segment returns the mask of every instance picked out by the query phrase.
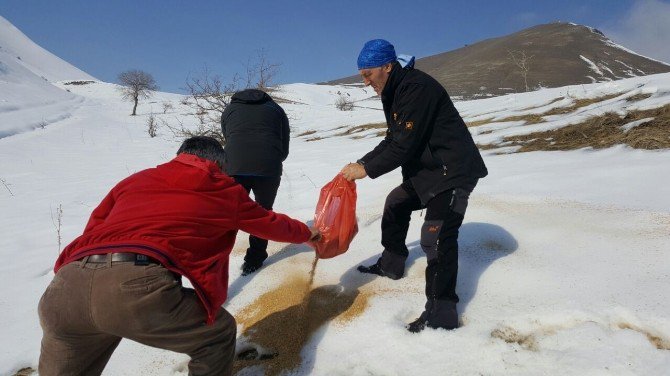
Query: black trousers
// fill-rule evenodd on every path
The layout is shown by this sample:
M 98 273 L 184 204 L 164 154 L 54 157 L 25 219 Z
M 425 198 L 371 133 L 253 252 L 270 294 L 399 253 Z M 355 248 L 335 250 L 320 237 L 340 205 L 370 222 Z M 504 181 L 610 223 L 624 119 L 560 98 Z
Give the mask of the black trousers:
M 402 276 L 404 271 L 404 262 L 408 255 L 408 250 L 405 243 L 412 211 L 427 209 L 421 233 L 421 246 L 427 256 L 428 265 L 425 272 L 426 284 L 425 292 L 428 302 L 443 301 L 458 302 L 458 297 L 456 293 L 456 285 L 458 269 L 458 239 L 459 229 L 462 224 L 470 193 L 474 189 L 476 182 L 438 194 L 425 205 L 422 204 L 410 181 L 408 180 L 389 193 L 386 200 L 381 224 L 382 230 L 382 243 L 384 250 L 382 257 L 382 266 L 396 275 Z
M 272 210 L 281 179 L 280 175 L 276 177 L 254 176 L 233 176 L 237 183 L 243 186 L 248 193 L 253 192 L 254 199 L 259 205 L 268 210 Z M 249 235 L 249 245 L 244 261 L 250 264 L 260 266 L 268 256 L 266 249 L 268 244 L 268 240 Z

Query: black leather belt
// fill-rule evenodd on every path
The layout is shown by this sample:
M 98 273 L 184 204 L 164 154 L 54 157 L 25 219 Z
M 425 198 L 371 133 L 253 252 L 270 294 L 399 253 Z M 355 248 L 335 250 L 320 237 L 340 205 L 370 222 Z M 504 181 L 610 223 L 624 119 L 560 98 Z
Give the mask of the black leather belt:
M 122 253 L 98 254 L 88 256 L 87 263 L 104 263 L 108 262 L 108 257 L 112 256 L 111 257 L 111 262 L 133 262 L 137 265 L 160 264 L 160 262 L 156 260 L 145 255 L 134 253 L 120 252 Z

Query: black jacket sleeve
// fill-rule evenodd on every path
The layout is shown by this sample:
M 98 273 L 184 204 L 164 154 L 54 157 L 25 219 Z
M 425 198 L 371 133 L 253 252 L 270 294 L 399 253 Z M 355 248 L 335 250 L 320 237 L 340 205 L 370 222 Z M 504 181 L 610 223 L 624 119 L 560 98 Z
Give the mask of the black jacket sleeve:
M 388 136 L 376 149 L 386 142 L 385 147 L 379 153 L 369 160 L 365 161 L 364 166 L 367 174 L 373 179 L 389 172 L 402 165 L 414 157 L 419 158 L 417 151 L 423 150 L 433 126 L 433 122 L 437 111 L 439 98 L 433 93 L 428 93 L 424 85 L 412 83 L 401 87 L 395 97 L 397 102 L 395 108 L 398 118 L 392 122 L 391 140 L 387 142 Z
M 364 164 L 368 162 L 373 159 L 383 151 L 392 140 L 391 132 L 387 127 L 386 135 L 384 139 L 371 151 L 362 157 L 358 162 Z M 387 126 L 388 128 L 388 123 Z
M 289 121 L 287 115 L 280 106 L 280 111 L 282 115 L 281 133 L 282 137 L 282 162 L 288 157 L 289 153 L 290 129 Z

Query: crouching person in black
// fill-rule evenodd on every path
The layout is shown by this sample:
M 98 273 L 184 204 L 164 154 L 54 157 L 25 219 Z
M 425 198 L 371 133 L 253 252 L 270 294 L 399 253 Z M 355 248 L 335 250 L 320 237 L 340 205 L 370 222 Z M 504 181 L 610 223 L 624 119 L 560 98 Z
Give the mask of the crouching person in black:
M 403 183 L 390 192 L 386 200 L 382 220 L 382 245 L 384 249 L 378 261 L 370 266 L 359 266 L 359 272 L 376 274 L 396 280 L 403 277 L 408 250 L 405 243 L 412 211 L 427 209 L 421 233 L 421 246 L 427 256 L 425 311 L 406 328 L 412 332 L 419 332 L 426 327 L 452 329 L 458 327 L 456 283 L 458 266 L 458 234 L 467 206 L 469 196 L 480 178 L 487 176 L 487 170 L 479 152 L 467 128 L 446 91 L 437 81 L 425 73 L 413 68 L 414 56 L 396 55 L 393 45 L 382 39 L 366 42 L 358 58 L 358 68 L 365 84 L 371 86 L 381 97 L 388 128 L 385 139 L 357 162 L 346 165 L 341 171 L 347 179 L 354 180 L 368 176 L 373 179 L 401 166 Z

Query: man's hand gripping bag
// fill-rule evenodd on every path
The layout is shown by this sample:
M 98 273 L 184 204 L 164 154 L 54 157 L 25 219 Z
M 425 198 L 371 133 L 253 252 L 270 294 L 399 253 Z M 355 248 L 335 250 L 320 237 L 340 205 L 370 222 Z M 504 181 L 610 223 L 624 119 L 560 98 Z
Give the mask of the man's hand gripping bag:
M 325 185 L 321 190 L 319 200 L 316 208 L 314 226 L 319 229 L 321 236 L 320 241 L 310 243 L 315 249 L 318 257 L 322 259 L 331 258 L 346 252 L 351 242 L 357 233 L 358 229 L 356 214 L 356 200 L 357 198 L 355 182 L 346 180 L 342 174 L 338 174 L 333 180 Z

